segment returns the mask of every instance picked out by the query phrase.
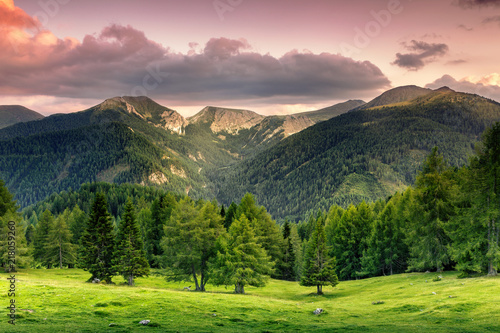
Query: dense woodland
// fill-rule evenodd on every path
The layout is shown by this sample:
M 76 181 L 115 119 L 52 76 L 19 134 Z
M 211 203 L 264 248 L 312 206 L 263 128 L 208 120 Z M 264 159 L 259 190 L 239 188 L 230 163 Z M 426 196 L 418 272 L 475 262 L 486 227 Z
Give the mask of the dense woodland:
M 499 238 L 500 234 L 500 122 L 486 131 L 474 154 L 462 168 L 452 167 L 436 146 L 425 159 L 414 185 L 383 200 L 342 207 L 333 204 L 328 211 L 319 210 L 297 224 L 286 221 L 279 226 L 264 207 L 257 204 L 252 194 L 246 193 L 238 204 L 234 203 L 226 207 L 214 201 L 196 200 L 154 188 L 136 185 L 99 183 L 86 184 L 78 190 L 63 191 L 18 213 L 18 207 L 2 182 L 0 188 L 0 264 L 7 269 L 8 221 L 16 221 L 17 266 L 24 267 L 50 268 L 80 267 L 90 271 L 92 278 L 112 283 L 113 276 L 122 275 L 128 284 L 133 284 L 134 278 L 150 274 L 150 267 L 169 280 L 191 280 L 198 291 L 204 291 L 207 283 L 234 286 L 236 293 L 243 293 L 245 285 L 262 286 L 268 277 L 296 281 L 306 286 L 317 286 L 317 292 L 322 293 L 322 286 L 335 286 L 338 281 L 413 271 L 438 271 L 457 269 L 464 277 L 476 274 L 496 275 L 500 258 Z
M 314 212 L 319 209 L 328 210 L 330 206 L 337 205 L 347 208 L 351 203 L 370 202 L 404 189 L 409 185 L 413 185 L 426 155 L 437 145 L 451 166 L 460 167 L 467 164 L 468 156 L 473 155 L 475 144 L 479 141 L 484 130 L 500 120 L 500 104 L 474 95 L 444 91 L 436 91 L 405 103 L 349 112 L 306 129 L 284 140 L 280 143 L 262 152 L 252 159 L 237 165 L 227 172 L 211 174 L 211 178 L 219 187 L 217 198 L 222 202 L 229 203 L 234 196 L 240 197 L 249 191 L 277 218 L 296 221 L 302 218 L 304 212 Z

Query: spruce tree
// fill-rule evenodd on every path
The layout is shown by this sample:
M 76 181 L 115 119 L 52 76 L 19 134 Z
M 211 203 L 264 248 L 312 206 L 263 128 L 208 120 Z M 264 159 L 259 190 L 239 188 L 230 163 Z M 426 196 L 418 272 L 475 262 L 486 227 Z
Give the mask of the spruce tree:
M 134 286 L 134 278 L 138 277 L 149 276 L 149 265 L 143 251 L 143 244 L 138 224 L 136 218 L 133 204 L 130 198 L 129 198 L 126 204 L 119 228 L 114 257 L 115 268 L 118 273 L 121 274 L 130 286 Z
M 282 259 L 283 253 L 282 249 L 285 245 L 279 227 L 266 210 L 265 207 L 257 205 L 252 194 L 248 193 L 242 198 L 240 205 L 238 207 L 235 217 L 238 218 L 243 214 L 248 219 L 257 239 L 257 243 L 261 245 L 266 251 L 276 266 L 279 266 Z
M 285 280 L 291 281 L 295 281 L 295 252 L 291 236 L 291 228 L 290 224 L 288 220 L 286 220 L 283 226 L 283 230 L 282 231 L 285 244 L 283 248 L 283 259 L 279 263 L 277 269 L 279 273 L 279 278 Z
M 216 285 L 235 285 L 235 293 L 240 294 L 244 294 L 246 285 L 261 287 L 265 285 L 269 275 L 273 273 L 273 263 L 263 247 L 257 243 L 257 240 L 249 221 L 243 213 L 239 218 L 234 220 L 231 226 L 227 238 L 220 237 L 218 241 L 219 245 L 219 250 L 212 266 L 213 283 Z
M 107 206 L 107 202 L 104 194 L 100 192 L 95 195 L 92 206 L 90 216 L 85 230 L 81 238 L 81 243 L 79 259 L 80 265 L 83 269 L 89 271 L 92 275 L 89 282 L 96 278 L 107 283 L 111 283 L 112 278 L 116 273 L 113 264 L 113 256 L 115 245 L 113 231 L 113 226 Z
M 316 226 L 308 242 L 304 260 L 303 274 L 299 285 L 306 286 L 316 286 L 318 295 L 323 294 L 322 287 L 325 285 L 335 287 L 338 283 L 338 278 L 335 269 L 335 258 L 330 258 L 328 251 L 323 223 L 316 223 Z
M 161 245 L 161 241 L 165 234 L 164 229 L 165 224 L 169 221 L 172 211 L 176 207 L 177 203 L 173 195 L 167 194 L 154 201 L 152 205 L 151 212 L 152 216 L 147 227 L 146 231 L 145 244 L 146 256 L 150 266 L 156 268 L 160 267 L 160 256 L 164 253 Z

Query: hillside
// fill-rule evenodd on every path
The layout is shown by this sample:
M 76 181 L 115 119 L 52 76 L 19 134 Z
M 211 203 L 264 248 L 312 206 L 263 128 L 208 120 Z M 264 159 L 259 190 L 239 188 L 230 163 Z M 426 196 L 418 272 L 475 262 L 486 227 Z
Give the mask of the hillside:
M 350 100 L 343 103 L 336 104 L 319 110 L 306 112 L 302 112 L 294 115 L 299 115 L 308 117 L 310 119 L 315 123 L 323 121 L 328 120 L 339 115 L 347 112 L 353 109 L 358 108 L 366 104 L 363 100 Z
M 375 98 L 369 102 L 357 108 L 360 109 L 367 109 L 375 107 L 396 104 L 412 100 L 418 97 L 427 95 L 433 91 L 431 89 L 423 88 L 412 85 L 407 86 L 397 87 L 385 92 L 379 96 Z
M 19 105 L 0 105 L 0 129 L 16 124 L 16 123 L 33 121 L 43 119 L 44 116 L 34 111 Z
M 264 205 L 275 218 L 288 218 L 294 220 L 303 218 L 305 212 L 328 208 L 333 204 L 344 206 L 364 200 L 370 201 L 385 197 L 412 184 L 424 158 L 434 146 L 438 146 L 452 165 L 458 166 L 465 164 L 482 132 L 496 121 L 500 121 L 500 104 L 476 95 L 454 92 L 448 89 L 441 89 L 416 98 L 401 105 L 392 105 L 352 111 L 313 126 L 284 140 L 250 160 L 237 165 L 232 170 L 211 174 L 211 180 L 218 185 L 218 199 L 225 204 L 240 197 L 246 192 L 254 193 L 258 202 Z

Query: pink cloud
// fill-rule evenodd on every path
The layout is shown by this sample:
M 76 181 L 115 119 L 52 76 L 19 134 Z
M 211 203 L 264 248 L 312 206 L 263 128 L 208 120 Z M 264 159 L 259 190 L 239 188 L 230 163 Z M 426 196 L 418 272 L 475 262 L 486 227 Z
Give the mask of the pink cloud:
M 426 85 L 427 88 L 436 89 L 443 86 L 447 86 L 456 91 L 472 93 L 492 99 L 500 102 L 500 74 L 494 73 L 479 79 L 468 78 L 469 77 L 458 80 L 449 75 L 445 75 L 431 83 Z
M 105 98 L 118 95 L 147 95 L 164 99 L 211 101 L 223 100 L 284 99 L 300 103 L 317 102 L 323 100 L 357 98 L 362 94 L 374 94 L 390 86 L 390 82 L 377 66 L 367 61 L 361 62 L 336 54 L 292 51 L 279 58 L 250 51 L 252 47 L 245 39 L 211 38 L 202 49 L 193 43 L 188 54 L 177 53 L 147 38 L 144 33 L 130 26 L 114 25 L 107 26 L 98 34 L 85 36 L 81 42 L 73 38 L 59 39 L 49 31 L 37 29 L 27 32 L 26 27 L 37 23 L 20 9 L 12 6 L 2 6 L 0 11 L 17 13 L 18 19 L 2 23 L 2 28 L 9 33 L 0 35 L 0 45 L 9 46 L 7 51 L 0 54 L 0 93 L 14 95 L 41 95 L 78 98 Z
M 14 2 L 11 0 L 0 0 L 0 25 L 1 29 L 7 28 L 36 29 L 40 27 L 39 22 L 31 17 L 27 14 L 21 9 L 14 6 Z

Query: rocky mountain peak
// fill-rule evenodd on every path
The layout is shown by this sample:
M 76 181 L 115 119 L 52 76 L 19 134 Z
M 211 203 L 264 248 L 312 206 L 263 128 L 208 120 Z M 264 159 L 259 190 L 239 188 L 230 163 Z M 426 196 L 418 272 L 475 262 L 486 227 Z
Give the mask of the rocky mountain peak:
M 188 119 L 189 123 L 209 123 L 211 130 L 215 133 L 226 132 L 232 134 L 237 134 L 242 129 L 248 129 L 260 123 L 265 117 L 254 112 L 253 111 L 215 107 L 211 106 L 207 106 L 197 114 L 189 118 Z

